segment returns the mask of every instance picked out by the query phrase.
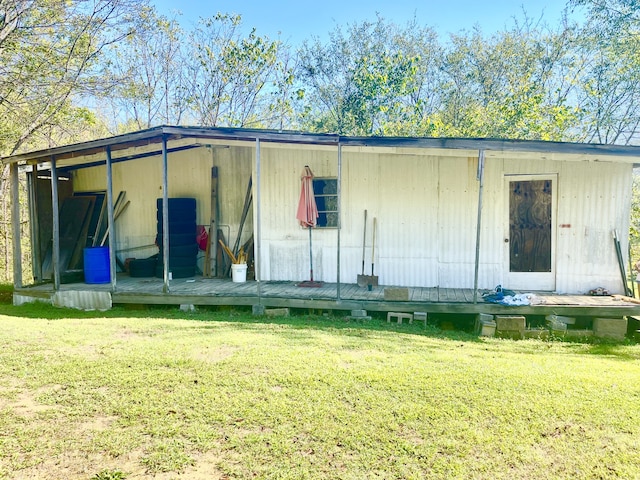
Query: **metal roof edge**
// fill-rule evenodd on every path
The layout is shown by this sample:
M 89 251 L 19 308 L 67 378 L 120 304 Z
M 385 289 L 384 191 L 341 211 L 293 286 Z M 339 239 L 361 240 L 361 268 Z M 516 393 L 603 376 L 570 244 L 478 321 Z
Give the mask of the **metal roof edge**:
M 324 133 L 312 133 L 299 131 L 237 128 L 233 127 L 194 127 L 172 126 L 166 126 L 162 129 L 165 134 L 189 137 L 233 140 L 242 141 L 254 141 L 258 139 L 263 141 L 286 143 L 333 144 L 337 144 L 341 138 L 336 134 Z
M 602 144 L 567 142 L 557 142 L 538 140 L 527 140 L 480 138 L 430 137 L 341 137 L 341 145 L 348 146 L 427 148 L 454 149 L 504 151 L 520 151 L 544 153 L 591 154 L 602 154 L 618 156 L 631 156 L 640 157 L 640 146 L 632 146 L 609 144 Z
M 538 153 L 596 154 L 613 156 L 640 157 L 640 146 L 635 146 L 525 140 L 482 138 L 428 137 L 353 137 L 327 133 L 319 133 L 226 127 L 203 127 L 162 125 L 135 132 L 99 139 L 8 156 L 0 159 L 0 163 L 7 165 L 18 162 L 39 161 L 48 161 L 51 157 L 83 155 L 93 151 L 116 146 L 126 147 L 145 140 L 160 141 L 163 136 L 167 136 L 171 139 L 188 138 L 204 138 L 234 141 L 251 141 L 260 140 L 264 142 L 355 146 L 411 148 L 429 148 L 504 151 L 518 151 Z
M 221 139 L 240 141 L 254 141 L 258 139 L 267 142 L 322 144 L 338 144 L 340 136 L 333 134 L 320 134 L 291 131 L 281 131 L 261 129 L 251 129 L 228 127 L 203 127 L 171 126 L 163 125 L 135 132 L 45 149 L 12 155 L 0 158 L 0 163 L 7 164 L 47 158 L 101 149 L 109 146 L 124 145 L 141 141 L 156 139 L 160 141 L 163 135 L 175 138 L 183 138 L 187 137 L 198 138 Z

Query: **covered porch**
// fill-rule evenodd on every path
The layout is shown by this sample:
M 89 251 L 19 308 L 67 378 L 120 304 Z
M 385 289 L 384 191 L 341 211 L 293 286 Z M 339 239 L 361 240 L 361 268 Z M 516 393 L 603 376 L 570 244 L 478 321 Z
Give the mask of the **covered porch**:
M 167 292 L 162 278 L 132 278 L 125 274 L 118 274 L 114 287 L 110 284 L 69 283 L 60 285 L 57 290 L 51 283 L 27 287 L 16 287 L 14 294 L 16 303 L 38 300 L 73 308 L 85 308 L 93 302 L 93 309 L 100 309 L 101 301 L 107 298 L 111 304 L 183 305 L 208 306 L 224 305 L 233 306 L 256 306 L 264 308 L 280 308 L 284 307 L 341 311 L 362 310 L 373 312 L 424 312 L 428 314 L 450 314 L 473 315 L 482 313 L 493 315 L 530 315 L 537 316 L 556 315 L 580 317 L 611 317 L 640 316 L 640 304 L 616 296 L 564 295 L 547 292 L 535 292 L 536 302 L 530 305 L 510 306 L 485 302 L 479 294 L 474 301 L 474 289 L 430 287 L 374 286 L 369 290 L 356 284 L 323 283 L 315 288 L 300 287 L 295 281 L 251 281 L 236 283 L 226 279 L 215 279 L 198 276 L 191 278 L 171 280 Z

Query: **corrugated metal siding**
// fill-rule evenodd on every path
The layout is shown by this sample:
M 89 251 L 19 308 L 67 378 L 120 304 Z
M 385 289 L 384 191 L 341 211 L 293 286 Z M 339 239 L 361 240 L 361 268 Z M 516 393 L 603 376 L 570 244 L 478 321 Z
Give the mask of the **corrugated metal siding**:
M 342 186 L 341 275 L 342 282 L 354 283 L 362 265 L 363 212 L 368 209 L 366 273 L 371 274 L 371 241 L 373 216 L 378 222 L 374 271 L 384 285 L 473 287 L 479 183 L 476 179 L 477 159 L 468 152 L 413 151 L 396 155 L 390 150 L 351 147 L 343 152 Z M 479 288 L 491 288 L 502 282 L 507 265 L 504 240 L 508 224 L 504 175 L 523 174 L 556 174 L 558 199 L 556 252 L 557 290 L 563 292 L 582 292 L 599 285 L 619 292 L 621 284 L 611 235 L 613 228 L 619 229 L 624 253 L 626 248 L 630 199 L 631 165 L 597 162 L 561 161 L 559 154 L 544 160 L 529 156 L 487 152 L 482 217 Z M 261 149 L 261 279 L 297 281 L 309 278 L 309 232 L 299 226 L 295 216 L 300 190 L 300 171 L 308 164 L 317 177 L 336 177 L 338 172 L 337 148 L 280 146 L 264 143 Z M 235 146 L 227 148 L 202 148 L 169 154 L 169 196 L 196 196 L 198 204 L 198 223 L 209 224 L 210 171 L 212 164 L 219 167 L 219 226 L 229 225 L 229 244 L 235 240 L 249 177 L 253 170 L 255 191 L 255 148 Z M 161 196 L 161 171 L 160 156 L 114 164 L 114 191 L 125 190 L 131 203 L 118 225 L 118 249 L 153 243 L 156 229 L 155 199 Z M 314 279 L 333 282 L 337 279 L 337 229 L 313 229 Z M 105 189 L 104 166 L 77 171 L 73 181 L 77 191 Z M 243 242 L 255 231 L 255 201 L 244 229 Z
M 282 148 L 264 145 L 261 148 L 261 229 L 262 243 L 260 271 L 263 280 L 302 280 L 309 279 L 309 231 L 301 227 L 296 219 L 296 213 L 300 192 L 300 175 L 305 165 L 309 165 L 316 177 L 337 177 L 337 149 L 331 150 L 323 149 L 319 150 Z M 326 281 L 336 281 L 335 261 L 330 266 L 325 262 L 323 252 L 328 249 L 333 251 L 337 250 L 337 229 L 313 229 L 312 236 L 314 272 L 314 279 Z
M 477 169 L 477 158 L 451 158 L 443 161 L 440 171 L 439 222 L 438 250 L 439 270 L 439 286 L 449 288 L 456 286 L 473 287 L 477 219 L 478 183 L 476 179 Z
M 558 208 L 558 225 L 557 291 L 562 292 L 585 292 L 600 285 L 614 292 L 622 292 L 622 285 L 612 235 L 613 230 L 617 228 L 625 259 L 627 250 L 629 221 L 628 213 L 631 200 L 631 165 L 604 163 L 584 163 L 576 164 L 568 163 L 561 166 Z
M 219 180 L 218 198 L 219 206 L 219 226 L 230 226 L 223 229 L 226 235 L 230 232 L 231 239 L 226 242 L 235 242 L 254 156 L 253 149 L 245 147 L 213 148 L 202 147 L 185 151 L 170 153 L 168 159 L 168 197 L 196 197 L 197 224 L 209 225 L 210 216 L 211 167 L 215 164 L 218 168 Z M 117 241 L 116 250 L 154 244 L 157 230 L 156 199 L 162 197 L 162 172 L 161 155 L 114 164 L 112 169 L 114 197 L 121 191 L 126 191 L 126 199 L 131 203 L 116 223 Z M 106 190 L 106 171 L 104 166 L 77 170 L 74 175 L 74 190 L 79 191 Z M 131 257 L 143 258 L 159 252 L 156 246 L 145 249 L 132 251 Z M 251 209 L 243 231 L 242 242 L 246 241 L 253 232 Z

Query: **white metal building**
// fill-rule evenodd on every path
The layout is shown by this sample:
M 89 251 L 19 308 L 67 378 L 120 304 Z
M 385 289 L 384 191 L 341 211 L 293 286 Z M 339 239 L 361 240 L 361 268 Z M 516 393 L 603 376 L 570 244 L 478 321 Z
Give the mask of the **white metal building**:
M 14 185 L 20 168 L 30 175 L 35 278 L 41 279 L 47 239 L 52 238 L 54 283 L 59 282 L 59 219 L 53 214 L 64 196 L 103 191 L 112 204 L 118 191 L 126 192 L 128 207 L 116 222 L 109 210 L 109 226 L 116 234 L 110 253 L 141 258 L 156 253 L 157 198 L 195 197 L 198 224 L 209 227 L 212 216 L 212 167 L 217 167 L 216 222 L 229 241 L 237 237 L 250 178 L 252 205 L 243 227 L 241 244 L 253 235 L 256 279 L 263 281 L 300 281 L 309 277 L 309 234 L 294 217 L 300 192 L 300 173 L 307 164 L 316 176 L 322 225 L 312 230 L 314 277 L 325 282 L 354 283 L 362 270 L 363 242 L 365 238 L 365 274 L 370 274 L 372 265 L 382 285 L 458 288 L 492 288 L 499 284 L 512 289 L 580 294 L 597 287 L 624 292 L 612 234 L 617 230 L 625 258 L 627 250 L 633 165 L 640 162 L 640 147 L 482 139 L 406 138 L 360 138 L 262 130 L 172 127 L 165 126 L 125 135 L 4 158 L 1 162 L 11 165 Z M 21 285 L 21 266 L 17 263 L 16 284 Z M 377 227 L 372 259 L 373 217 Z M 366 235 L 363 211 L 368 215 Z

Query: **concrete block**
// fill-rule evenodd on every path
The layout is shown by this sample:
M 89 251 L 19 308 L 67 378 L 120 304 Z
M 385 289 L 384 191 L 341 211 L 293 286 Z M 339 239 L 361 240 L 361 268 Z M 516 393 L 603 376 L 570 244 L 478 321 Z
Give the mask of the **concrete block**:
M 388 312 L 387 317 L 387 322 L 391 322 L 392 319 L 397 319 L 397 324 L 401 324 L 403 320 L 404 319 L 408 320 L 410 324 L 412 323 L 413 319 L 413 315 L 408 313 L 392 312 Z
M 52 303 L 51 298 L 47 298 L 37 297 L 26 295 L 22 295 L 14 293 L 13 296 L 13 306 L 20 306 L 25 304 L 32 303 L 40 302 L 51 305 Z
M 532 329 L 528 330 L 524 330 L 523 337 L 526 339 L 540 339 L 545 340 L 549 338 L 550 334 L 549 330 L 543 329 Z
M 474 326 L 474 330 L 475 334 L 479 335 L 481 331 L 482 327 L 482 322 L 494 322 L 494 318 L 494 316 L 489 314 L 480 313 L 476 315 L 476 317 Z M 495 327 L 495 323 L 494 323 L 494 327 Z
M 427 316 L 428 318 L 427 312 L 414 312 L 413 315 L 414 320 L 418 321 L 419 322 L 423 322 L 425 328 L 427 325 Z
M 496 332 L 496 322 L 492 320 L 480 320 L 480 326 L 477 333 L 479 336 L 494 337 Z
M 567 330 L 567 324 L 562 322 L 553 320 L 548 322 L 549 329 L 552 333 L 557 334 L 564 334 Z
M 567 325 L 571 325 L 575 324 L 577 318 L 573 317 L 554 315 L 548 315 L 544 318 L 549 322 L 553 321 L 557 322 L 561 322 Z
M 351 317 L 366 317 L 367 315 L 367 311 L 365 310 L 352 310 L 351 313 Z
M 627 318 L 602 318 L 598 317 L 593 319 L 593 330 L 596 337 L 613 339 L 618 340 L 623 340 L 627 332 Z
M 496 327 L 497 331 L 518 331 L 523 332 L 526 328 L 526 319 L 524 316 L 512 315 L 497 315 L 495 317 Z
M 194 312 L 195 310 L 195 306 L 192 304 L 181 304 L 180 306 L 180 310 L 184 312 Z
M 583 339 L 593 337 L 594 333 L 593 330 L 583 329 L 578 329 L 574 330 L 566 330 L 565 337 L 565 338 L 574 339 Z
M 290 312 L 289 308 L 273 308 L 269 309 L 265 309 L 265 315 L 268 316 L 277 316 L 288 317 L 290 313 Z
M 409 299 L 408 292 L 408 288 L 404 287 L 386 287 L 384 290 L 384 301 L 408 301 Z
M 252 308 L 252 315 L 255 316 L 261 316 L 265 314 L 265 306 L 263 305 L 257 304 L 259 305 L 253 305 Z

